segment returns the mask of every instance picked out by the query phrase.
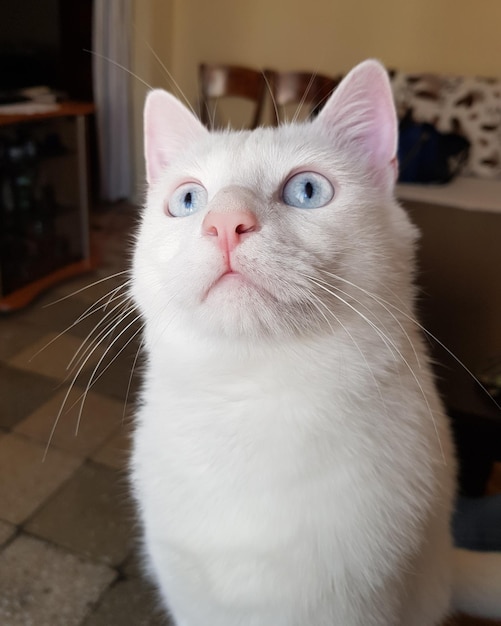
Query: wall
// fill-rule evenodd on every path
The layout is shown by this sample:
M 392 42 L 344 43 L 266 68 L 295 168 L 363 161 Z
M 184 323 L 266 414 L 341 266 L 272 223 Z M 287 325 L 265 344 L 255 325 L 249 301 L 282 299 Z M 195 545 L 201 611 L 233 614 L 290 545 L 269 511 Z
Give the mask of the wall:
M 173 58 L 173 70 L 191 99 L 196 93 L 196 66 L 201 60 L 238 62 L 258 67 L 269 66 L 281 69 L 312 69 L 329 74 L 345 71 L 364 58 L 375 56 L 388 65 L 407 70 L 425 70 L 493 75 L 501 74 L 500 62 L 501 56 L 501 2 L 497 0 L 386 0 L 276 0 L 209 0 L 176 0 Z
M 173 36 L 174 29 L 173 18 L 174 0 L 133 0 L 133 34 L 131 68 L 132 76 L 131 81 L 133 120 L 134 173 L 135 177 L 134 187 L 136 191 L 133 200 L 139 204 L 143 203 L 145 186 L 145 174 L 143 152 L 143 130 L 142 113 L 145 97 L 150 88 L 161 86 L 169 89 L 167 73 L 172 66 Z
M 259 0 L 134 0 L 136 27 L 134 71 L 153 86 L 161 86 L 172 90 L 172 82 L 161 69 L 147 45 L 151 46 L 165 63 L 190 101 L 195 104 L 197 100 L 197 66 L 200 61 L 219 61 L 282 69 L 311 69 L 328 74 L 339 74 L 366 57 L 377 57 L 389 66 L 411 71 L 433 71 L 466 74 L 501 75 L 501 1 L 495 0 L 383 0 Z M 141 172 L 141 112 L 145 89 L 138 82 L 134 92 L 136 144 L 138 148 L 137 171 Z

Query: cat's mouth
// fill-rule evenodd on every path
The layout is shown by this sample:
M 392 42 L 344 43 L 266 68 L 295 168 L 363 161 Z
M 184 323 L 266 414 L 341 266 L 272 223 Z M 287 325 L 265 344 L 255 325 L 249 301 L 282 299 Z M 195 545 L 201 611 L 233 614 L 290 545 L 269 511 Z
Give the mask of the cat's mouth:
M 227 286 L 231 288 L 231 286 L 237 286 L 243 284 L 251 284 L 248 278 L 241 273 L 232 269 L 228 269 L 228 270 L 222 273 L 209 287 L 206 292 L 206 296 L 212 291 L 218 287 Z
M 214 280 L 205 291 L 203 295 L 202 301 L 206 301 L 211 294 L 221 291 L 221 292 L 234 293 L 243 288 L 254 292 L 258 291 L 261 292 L 264 290 L 257 285 L 246 275 L 233 269 L 227 269 Z

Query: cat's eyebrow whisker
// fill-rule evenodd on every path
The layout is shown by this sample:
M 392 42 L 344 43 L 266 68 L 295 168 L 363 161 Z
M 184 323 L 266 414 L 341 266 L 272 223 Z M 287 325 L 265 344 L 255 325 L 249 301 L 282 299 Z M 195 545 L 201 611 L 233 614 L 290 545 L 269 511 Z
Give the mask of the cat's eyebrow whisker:
M 299 103 L 296 111 L 292 119 L 292 124 L 296 123 L 299 116 L 306 101 L 308 95 L 311 89 L 313 84 L 316 77 L 316 72 L 310 78 L 307 86 Z
M 337 84 L 332 90 L 321 98 L 317 103 L 315 109 L 318 113 L 323 107 L 323 106 L 329 99 L 337 86 Z
M 148 83 L 138 75 L 122 64 L 114 60 L 107 56 L 92 50 L 84 48 L 83 51 L 99 58 L 106 61 L 112 65 L 124 71 L 141 83 L 150 90 L 153 90 L 153 86 Z
M 270 83 L 266 74 L 264 71 L 262 71 L 263 77 L 267 87 L 268 92 L 270 96 L 275 114 L 275 117 L 278 125 L 280 121 L 278 106 L 271 87 Z
M 177 81 L 167 67 L 153 48 L 147 40 L 142 40 L 150 52 L 154 57 L 170 81 L 182 98 L 195 117 L 199 118 L 198 117 L 197 113 Z M 134 26 L 136 28 L 135 23 Z
M 95 281 L 75 291 L 60 298 L 49 303 L 43 305 L 43 308 L 51 307 L 52 306 L 76 295 L 80 293 L 101 283 L 119 276 L 129 272 L 129 270 L 124 270 L 111 275 Z

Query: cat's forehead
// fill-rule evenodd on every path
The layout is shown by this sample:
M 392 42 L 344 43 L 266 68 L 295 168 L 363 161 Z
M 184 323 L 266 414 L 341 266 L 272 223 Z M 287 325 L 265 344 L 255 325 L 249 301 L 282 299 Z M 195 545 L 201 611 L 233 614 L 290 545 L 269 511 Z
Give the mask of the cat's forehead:
M 273 185 L 293 171 L 304 168 L 318 168 L 325 170 L 332 166 L 335 156 L 330 145 L 315 132 L 311 125 L 304 124 L 293 127 L 262 128 L 251 131 L 227 131 L 211 133 L 201 142 L 189 147 L 176 164 L 173 173 L 176 177 L 191 176 L 210 179 L 212 183 L 218 186 L 226 184 L 247 184 L 251 181 L 259 181 L 263 184 Z

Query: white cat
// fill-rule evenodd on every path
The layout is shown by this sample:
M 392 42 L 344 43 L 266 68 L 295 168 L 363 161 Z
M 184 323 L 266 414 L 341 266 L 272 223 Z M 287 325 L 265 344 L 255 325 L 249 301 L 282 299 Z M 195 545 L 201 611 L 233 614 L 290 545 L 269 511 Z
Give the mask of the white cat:
M 493 616 L 501 611 L 500 556 L 453 551 L 449 523 L 454 496 L 455 464 L 447 422 L 433 382 L 419 327 L 413 320 L 413 250 L 417 234 L 393 196 L 396 167 L 397 122 L 386 72 L 376 61 L 366 61 L 349 73 L 314 122 L 239 132 L 209 132 L 180 102 L 162 90 L 150 93 L 145 110 L 146 155 L 149 192 L 134 256 L 133 296 L 145 320 L 146 369 L 132 462 L 133 483 L 144 530 L 145 551 L 166 606 L 179 626 L 436 626 L 455 607 Z

